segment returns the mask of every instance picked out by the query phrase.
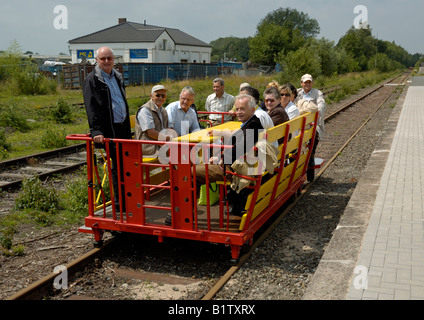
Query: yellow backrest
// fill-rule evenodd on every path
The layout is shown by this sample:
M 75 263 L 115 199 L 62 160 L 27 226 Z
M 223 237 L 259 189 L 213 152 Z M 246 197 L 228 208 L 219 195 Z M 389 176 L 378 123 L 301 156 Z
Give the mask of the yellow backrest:
M 135 115 L 131 115 L 130 118 L 130 124 L 132 129 L 134 129 L 135 125 L 135 121 L 136 117 Z
M 314 126 L 310 124 L 315 121 L 316 113 L 308 113 L 290 121 L 277 126 L 270 129 L 265 132 L 268 142 L 273 142 L 284 137 L 287 130 L 290 137 L 288 144 L 287 142 L 285 153 L 281 154 L 284 148 L 283 144 L 279 146 L 280 154 L 278 158 L 280 159 L 280 166 L 294 153 L 298 151 L 300 146 L 305 146 L 312 137 L 314 130 Z M 306 160 L 307 152 L 300 155 L 298 154 L 299 159 L 296 169 L 294 161 L 282 168 L 283 171 L 278 182 L 277 175 L 272 176 L 269 180 L 262 184 L 258 192 L 254 209 L 251 220 L 257 217 L 263 210 L 269 206 L 273 189 L 276 183 L 279 186 L 275 195 L 277 197 L 285 191 L 289 185 L 290 179 L 292 175 L 294 180 L 298 179 L 301 173 L 301 169 L 306 165 Z M 253 191 L 248 197 L 246 202 L 245 211 L 250 208 L 253 195 Z M 243 217 L 238 230 L 243 229 L 246 222 L 247 213 Z M 302 141 L 299 140 L 302 138 L 302 129 L 305 122 L 305 127 Z

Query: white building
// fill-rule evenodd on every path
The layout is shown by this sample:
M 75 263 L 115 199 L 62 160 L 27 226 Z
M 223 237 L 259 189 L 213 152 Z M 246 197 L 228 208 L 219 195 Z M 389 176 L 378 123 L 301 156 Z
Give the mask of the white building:
M 162 27 L 130 22 L 126 22 L 126 18 L 120 18 L 117 25 L 99 31 L 85 36 L 79 37 L 69 41 L 69 46 L 71 51 L 72 63 L 79 63 L 85 58 L 93 64 L 97 49 L 102 46 L 107 46 L 113 49 L 116 59 L 116 63 L 210 63 L 212 47 L 204 42 L 177 29 Z

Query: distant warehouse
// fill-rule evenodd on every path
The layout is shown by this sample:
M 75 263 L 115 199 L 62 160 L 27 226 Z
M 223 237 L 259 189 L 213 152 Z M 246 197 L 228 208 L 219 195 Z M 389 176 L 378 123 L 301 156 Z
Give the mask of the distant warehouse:
M 211 62 L 211 56 L 212 46 L 188 34 L 177 29 L 148 25 L 144 23 L 129 22 L 124 18 L 120 18 L 117 25 L 80 37 L 70 40 L 69 45 L 73 64 L 95 64 L 96 50 L 102 46 L 107 46 L 113 49 L 116 59 L 116 63 L 120 65 L 120 69 L 123 73 L 126 84 L 147 83 L 157 83 L 164 80 L 179 80 L 198 77 L 215 76 L 218 72 L 218 65 Z

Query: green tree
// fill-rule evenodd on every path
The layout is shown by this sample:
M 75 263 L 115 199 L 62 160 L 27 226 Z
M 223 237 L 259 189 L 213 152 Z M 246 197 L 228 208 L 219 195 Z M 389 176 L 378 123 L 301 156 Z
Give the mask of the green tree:
M 357 62 L 362 71 L 366 71 L 368 68 L 368 61 L 371 57 L 375 55 L 377 50 L 375 38 L 372 37 L 372 32 L 370 28 L 366 29 L 356 29 L 352 26 L 343 37 L 339 41 L 337 46 L 345 49 L 347 53 L 351 55 Z
M 250 60 L 255 63 L 274 66 L 275 65 L 277 56 L 282 52 L 284 53 L 297 50 L 299 48 L 304 44 L 305 40 L 299 29 L 291 29 L 286 26 L 281 26 L 271 22 L 267 22 L 260 25 L 256 34 L 255 37 L 251 38 L 249 42 L 250 48 Z
M 278 55 L 277 60 L 282 64 L 283 68 L 283 72 L 288 79 L 300 79 L 301 75 L 307 73 L 311 74 L 316 78 L 322 74 L 321 65 L 321 59 L 317 51 L 308 46 L 304 46 L 296 51 L 292 51 L 285 54 L 282 52 Z
M 255 63 L 274 66 L 277 61 L 277 56 L 283 56 L 292 51 L 296 51 L 304 45 L 306 40 L 315 36 L 321 31 L 318 22 L 314 19 L 310 18 L 306 13 L 300 12 L 295 9 L 287 8 L 279 8 L 269 13 L 259 22 L 255 36 L 249 40 L 250 50 L 250 60 Z
M 323 75 L 330 76 L 338 71 L 338 62 L 336 52 L 336 50 L 334 46 L 334 42 L 324 38 L 319 39 L 311 38 L 307 40 L 305 45 L 319 57 L 320 69 Z
M 335 59 L 337 62 L 337 73 L 339 74 L 343 74 L 351 72 L 357 72 L 361 69 L 358 63 L 351 54 L 347 52 L 344 48 L 340 47 L 335 47 Z
M 388 72 L 404 68 L 404 66 L 399 62 L 391 59 L 384 53 L 377 53 L 375 56 L 371 57 L 368 63 L 368 69 L 371 70 L 376 69 L 381 72 Z
M 220 38 L 211 42 L 212 50 L 211 57 L 212 55 L 212 61 L 220 61 L 224 57 L 224 53 L 227 58 L 234 59 L 234 58 L 239 61 L 247 61 L 249 58 L 249 38 L 226 37 L 224 38 Z
M 285 27 L 292 30 L 296 29 L 300 31 L 301 35 L 305 38 L 309 38 L 314 37 L 318 35 L 320 31 L 320 27 L 318 21 L 309 17 L 309 15 L 292 8 L 279 8 L 267 14 L 264 19 L 261 20 L 258 27 L 265 23 L 273 23 L 277 25 Z

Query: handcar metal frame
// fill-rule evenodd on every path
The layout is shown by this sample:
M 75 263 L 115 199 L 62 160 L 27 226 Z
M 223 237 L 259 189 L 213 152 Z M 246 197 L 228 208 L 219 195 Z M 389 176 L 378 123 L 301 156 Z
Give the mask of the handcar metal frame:
M 255 176 L 240 176 L 254 182 L 249 187 L 251 191 L 245 207 L 246 211 L 243 217 L 235 221 L 229 213 L 226 192 L 230 186 L 226 178 L 220 184 L 220 200 L 216 208 L 208 204 L 200 210 L 197 203 L 196 164 L 190 155 L 199 154 L 200 149 L 205 156 L 210 148 L 228 148 L 230 146 L 211 144 L 114 139 L 105 139 L 106 159 L 110 159 L 110 143 L 116 143 L 116 150 L 120 150 L 117 160 L 118 176 L 121 177 L 119 192 L 120 203 L 125 199 L 125 212 L 122 207 L 116 212 L 112 195 L 111 206 L 104 205 L 96 207 L 96 188 L 103 192 L 95 156 L 95 148 L 90 135 L 68 135 L 67 139 L 85 141 L 87 153 L 88 215 L 85 219 L 85 225 L 79 229 L 80 232 L 93 233 L 95 242 L 101 243 L 104 231 L 114 231 L 134 233 L 156 236 L 160 243 L 166 237 L 225 244 L 231 247 L 231 256 L 235 261 L 239 258 L 240 250 L 243 245 L 252 243 L 254 235 L 276 212 L 287 200 L 298 192 L 306 180 L 306 170 L 313 146 L 318 116 L 318 112 L 304 115 L 265 131 L 261 137 L 271 143 L 280 139 L 285 140 L 279 147 L 279 164 L 272 175 L 266 172 Z M 168 163 L 161 163 L 159 158 L 143 157 L 142 144 L 157 144 L 165 147 L 165 155 L 169 159 Z M 154 202 L 155 196 L 169 192 L 167 203 Z M 166 213 L 172 214 L 172 225 L 166 225 L 163 218 Z M 111 177 L 111 163 L 107 160 L 107 175 Z M 207 203 L 209 203 L 209 188 L 206 188 Z M 113 194 L 112 183 L 109 183 L 110 194 Z M 206 173 L 206 186 L 210 178 Z M 218 218 L 211 213 L 218 211 Z M 227 174 L 238 175 L 228 170 Z M 156 220 L 155 216 L 163 216 Z

